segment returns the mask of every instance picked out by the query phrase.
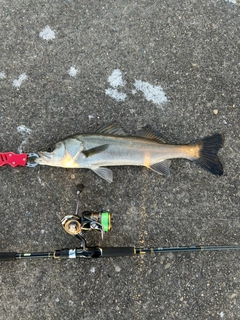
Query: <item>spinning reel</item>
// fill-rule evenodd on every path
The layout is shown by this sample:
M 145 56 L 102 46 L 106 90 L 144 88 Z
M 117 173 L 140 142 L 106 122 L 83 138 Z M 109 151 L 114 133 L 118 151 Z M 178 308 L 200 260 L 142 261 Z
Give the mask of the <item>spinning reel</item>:
M 105 233 L 111 231 L 111 226 L 112 214 L 107 211 L 96 212 L 88 211 L 84 211 L 79 214 L 80 195 L 84 188 L 84 184 L 77 185 L 76 200 L 77 204 L 76 205 L 76 211 L 74 215 L 66 215 L 61 221 L 62 225 L 66 232 L 77 238 L 81 243 L 81 245 L 85 250 L 86 246 L 86 242 L 83 236 L 83 233 L 91 231 L 96 231 L 101 233 L 102 239 L 104 234 Z
M 209 251 L 232 250 L 240 250 L 240 245 L 211 246 L 193 246 L 171 247 L 146 247 L 142 248 L 134 247 L 87 247 L 86 242 L 83 236 L 83 233 L 91 231 L 95 231 L 100 232 L 103 238 L 104 232 L 109 232 L 111 229 L 111 214 L 107 211 L 95 212 L 89 211 L 85 211 L 78 215 L 80 199 L 79 201 L 80 194 L 85 187 L 81 184 L 77 186 L 76 213 L 73 215 L 66 215 L 61 221 L 62 225 L 66 232 L 77 238 L 81 243 L 80 248 L 70 249 L 67 248 L 48 252 L 27 252 L 23 253 L 13 252 L 0 252 L 0 261 L 7 261 L 34 258 L 52 258 L 56 259 L 81 258 L 119 257 L 145 254 L 171 252 L 196 252 Z

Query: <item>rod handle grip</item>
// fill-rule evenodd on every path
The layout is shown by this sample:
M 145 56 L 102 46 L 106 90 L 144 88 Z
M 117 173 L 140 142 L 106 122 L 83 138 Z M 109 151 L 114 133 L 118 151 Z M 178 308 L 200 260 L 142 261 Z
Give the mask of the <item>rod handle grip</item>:
M 128 256 L 133 256 L 135 253 L 135 247 L 105 247 L 101 249 L 102 252 L 101 257 L 111 257 Z
M 8 261 L 15 260 L 16 258 L 16 253 L 14 252 L 0 252 L 0 262 L 3 261 Z

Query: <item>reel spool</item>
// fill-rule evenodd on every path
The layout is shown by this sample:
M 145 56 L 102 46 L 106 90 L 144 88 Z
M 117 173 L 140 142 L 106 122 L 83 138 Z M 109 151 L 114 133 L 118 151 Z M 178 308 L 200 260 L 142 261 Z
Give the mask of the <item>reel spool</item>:
M 112 224 L 111 223 L 112 217 L 111 213 L 107 211 L 99 212 L 89 212 L 87 211 L 82 213 L 82 217 L 81 217 L 77 215 L 68 215 L 64 217 L 61 221 L 62 225 L 66 232 L 74 236 L 81 234 L 85 231 L 98 231 L 102 233 L 111 231 Z
M 107 211 L 97 212 L 90 212 L 86 211 L 81 214 L 83 214 L 83 218 L 91 220 L 90 227 L 92 229 L 98 229 L 98 225 L 100 225 L 103 232 L 107 232 L 111 231 L 112 226 L 111 222 L 112 218 L 112 214 L 111 213 Z

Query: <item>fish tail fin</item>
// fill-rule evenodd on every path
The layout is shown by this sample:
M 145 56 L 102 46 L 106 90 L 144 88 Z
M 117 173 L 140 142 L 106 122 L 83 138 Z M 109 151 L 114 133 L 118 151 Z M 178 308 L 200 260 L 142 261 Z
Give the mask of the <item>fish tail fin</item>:
M 198 153 L 197 152 L 197 157 L 190 159 L 197 163 L 206 170 L 210 172 L 215 175 L 219 175 L 219 176 L 223 175 L 223 167 L 218 156 L 217 157 L 217 153 L 222 146 L 223 146 L 224 138 L 222 134 L 215 134 L 215 135 L 208 137 L 206 137 L 191 146 L 197 147 Z

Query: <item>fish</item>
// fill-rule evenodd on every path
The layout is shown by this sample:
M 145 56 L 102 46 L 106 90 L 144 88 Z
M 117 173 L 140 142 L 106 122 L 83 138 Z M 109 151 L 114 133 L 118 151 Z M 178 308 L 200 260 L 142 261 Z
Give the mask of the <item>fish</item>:
M 223 174 L 223 166 L 217 154 L 219 150 L 223 145 L 224 140 L 223 135 L 218 133 L 186 145 L 177 145 L 167 144 L 161 136 L 148 125 L 143 128 L 133 136 L 127 135 L 118 123 L 116 122 L 103 126 L 94 133 L 85 133 L 72 135 L 38 152 L 39 157 L 35 159 L 38 164 L 66 168 L 81 168 L 90 169 L 109 183 L 113 181 L 113 174 L 112 170 L 105 167 L 116 166 L 143 166 L 148 168 L 159 174 L 166 176 L 170 176 L 170 169 L 171 159 L 182 158 L 193 161 L 213 174 L 220 176 Z

